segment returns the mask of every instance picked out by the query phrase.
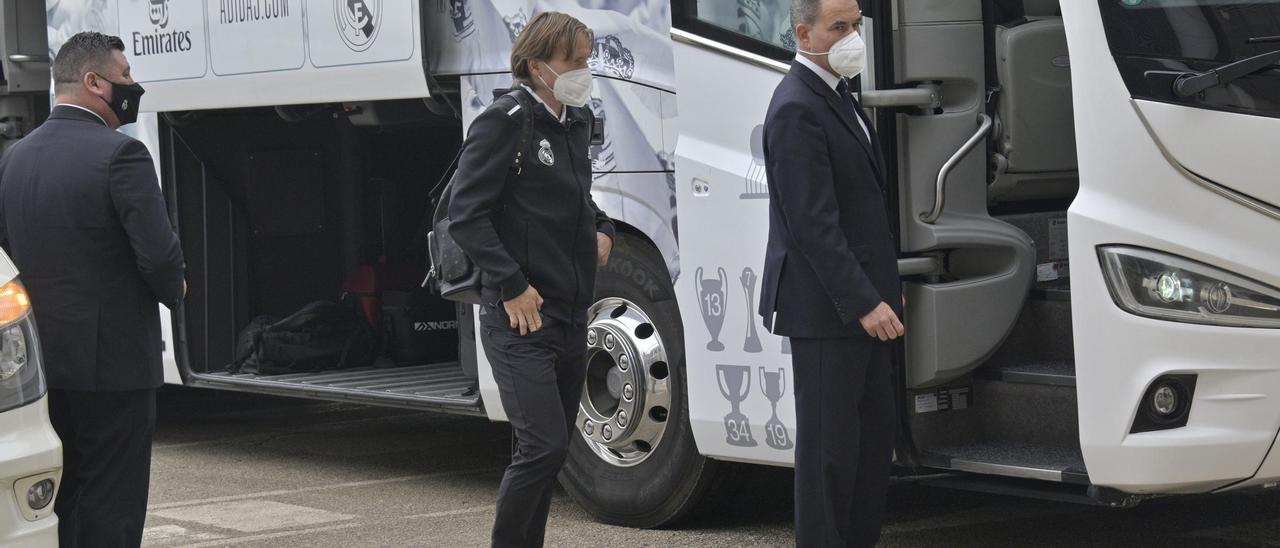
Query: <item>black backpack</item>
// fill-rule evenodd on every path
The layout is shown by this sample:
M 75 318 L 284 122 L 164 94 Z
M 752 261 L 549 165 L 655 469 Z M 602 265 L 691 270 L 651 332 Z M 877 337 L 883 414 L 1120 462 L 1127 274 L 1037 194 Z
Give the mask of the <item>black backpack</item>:
M 370 366 L 377 357 L 377 341 L 372 328 L 353 306 L 326 301 L 312 302 L 284 319 L 262 316 L 254 318 L 238 337 L 236 361 L 228 367 L 229 372 L 271 375 Z
M 427 235 L 428 261 L 428 274 L 422 285 L 430 288 L 446 300 L 475 305 L 481 304 L 482 274 L 480 270 L 449 233 L 450 221 L 448 211 L 458 161 L 462 153 L 461 149 L 450 166 L 430 194 L 439 196 L 433 204 L 431 230 Z M 525 90 L 517 88 L 511 90 L 494 90 L 495 100 L 504 95 L 511 96 L 520 106 L 520 129 L 517 149 L 506 179 L 508 188 L 522 172 L 524 153 L 531 138 L 533 109 L 533 102 Z

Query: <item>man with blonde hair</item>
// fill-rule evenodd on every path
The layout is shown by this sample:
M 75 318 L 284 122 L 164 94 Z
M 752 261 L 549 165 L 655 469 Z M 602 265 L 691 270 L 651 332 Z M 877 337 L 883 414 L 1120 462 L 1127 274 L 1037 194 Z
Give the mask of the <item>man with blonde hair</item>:
M 514 43 L 511 64 L 517 89 L 499 98 L 472 123 L 449 195 L 450 234 L 482 271 L 481 340 L 514 433 L 513 456 L 500 485 L 492 541 L 495 547 L 541 547 L 556 476 L 566 460 L 586 372 L 586 313 L 593 300 L 596 269 L 607 261 L 613 243 L 614 225 L 595 205 L 590 194 L 592 175 L 588 153 L 593 115 L 588 107 L 593 81 L 588 65 L 594 41 L 592 32 L 581 21 L 562 13 L 546 12 L 533 17 Z

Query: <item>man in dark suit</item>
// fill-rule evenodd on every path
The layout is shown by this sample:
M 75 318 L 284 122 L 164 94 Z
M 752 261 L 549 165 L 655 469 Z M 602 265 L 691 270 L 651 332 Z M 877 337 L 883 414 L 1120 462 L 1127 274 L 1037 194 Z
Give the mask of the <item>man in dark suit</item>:
M 51 421 L 63 443 L 64 465 L 63 481 L 55 505 L 61 546 L 140 546 L 147 501 L 156 389 L 163 383 L 161 330 L 158 303 L 174 309 L 185 293 L 184 259 L 146 146 L 114 129 L 135 121 L 142 89 L 133 81 L 120 38 L 83 32 L 70 38 L 58 51 L 53 67 L 57 103 L 44 125 L 11 147 L 0 162 L 0 239 L 10 251 L 31 297 L 45 357 Z
M 770 228 L 760 307 L 767 328 L 792 340 L 797 424 L 795 462 L 796 496 L 795 526 L 797 546 L 873 546 L 879 537 L 890 468 L 895 425 L 890 341 L 904 335 L 901 318 L 902 292 L 896 268 L 896 247 L 886 208 L 887 182 L 876 134 L 849 91 L 849 79 L 861 72 L 866 56 L 859 32 L 861 16 L 857 0 L 792 0 L 799 55 L 773 96 L 765 122 L 764 148 L 770 195 Z

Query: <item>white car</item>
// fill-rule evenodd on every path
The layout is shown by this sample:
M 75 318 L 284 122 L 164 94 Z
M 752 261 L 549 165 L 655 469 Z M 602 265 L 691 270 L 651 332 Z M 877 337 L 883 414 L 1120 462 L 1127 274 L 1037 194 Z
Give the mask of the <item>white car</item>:
M 6 254 L 0 251 L 0 547 L 24 547 L 56 546 L 58 521 L 53 511 L 55 497 L 61 480 L 62 464 L 61 442 L 50 424 L 39 341 L 28 295 L 18 279 L 18 270 Z

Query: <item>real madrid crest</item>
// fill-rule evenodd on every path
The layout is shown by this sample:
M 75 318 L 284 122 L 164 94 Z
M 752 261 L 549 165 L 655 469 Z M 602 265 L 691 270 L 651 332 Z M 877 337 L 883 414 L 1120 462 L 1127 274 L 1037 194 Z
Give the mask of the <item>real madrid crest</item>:
M 555 161 L 549 141 L 545 139 L 542 139 L 539 144 L 540 148 L 538 155 L 539 160 L 544 164 L 548 166 L 553 166 Z

